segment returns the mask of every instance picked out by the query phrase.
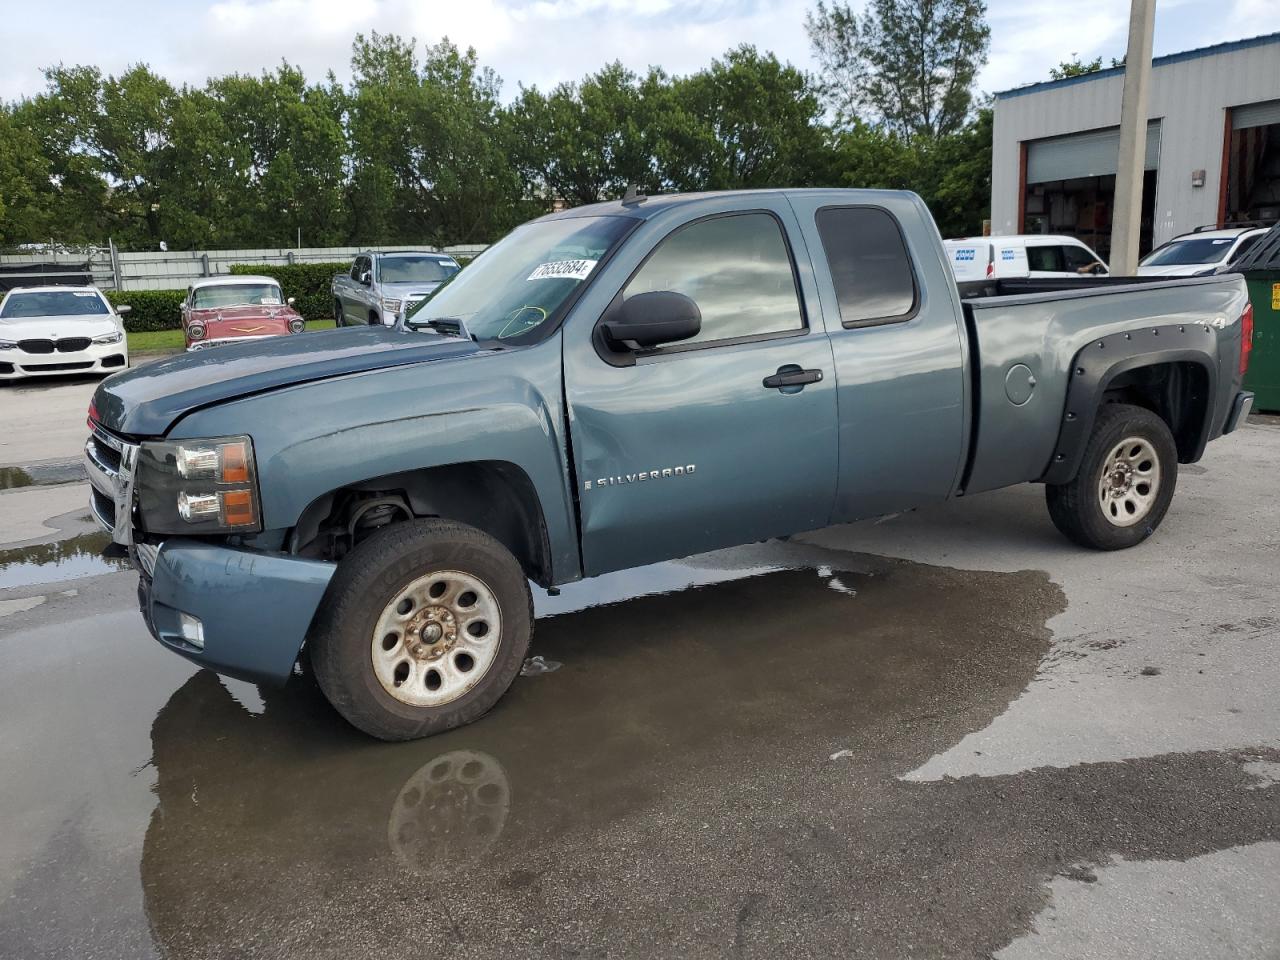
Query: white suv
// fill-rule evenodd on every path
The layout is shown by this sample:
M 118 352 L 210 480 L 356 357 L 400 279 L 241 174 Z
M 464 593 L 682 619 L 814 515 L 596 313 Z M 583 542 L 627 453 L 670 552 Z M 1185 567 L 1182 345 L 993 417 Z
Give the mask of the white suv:
M 1157 248 L 1139 261 L 1136 275 L 1151 276 L 1183 277 L 1212 274 L 1219 267 L 1239 258 L 1255 243 L 1268 232 L 1268 228 L 1232 228 L 1219 230 L 1205 230 L 1176 237 Z
M 11 289 L 0 301 L 0 380 L 13 380 L 37 375 L 109 373 L 129 366 L 127 341 L 120 315 L 129 311 L 127 305 L 114 309 L 96 287 L 49 286 Z

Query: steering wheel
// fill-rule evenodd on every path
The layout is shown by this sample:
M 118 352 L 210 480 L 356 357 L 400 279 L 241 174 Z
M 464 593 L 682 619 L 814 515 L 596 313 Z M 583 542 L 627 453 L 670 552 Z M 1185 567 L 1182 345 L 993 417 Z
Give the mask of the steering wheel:
M 535 328 L 546 320 L 549 312 L 544 308 L 532 305 L 523 305 L 508 313 L 506 322 L 498 334 L 498 339 L 503 339 L 524 333 Z

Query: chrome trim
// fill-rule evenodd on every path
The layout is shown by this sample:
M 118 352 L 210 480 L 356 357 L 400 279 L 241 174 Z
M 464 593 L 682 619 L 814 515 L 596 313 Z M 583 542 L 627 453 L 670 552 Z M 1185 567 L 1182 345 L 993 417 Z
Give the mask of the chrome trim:
M 288 332 L 284 333 L 237 337 L 228 337 L 198 341 L 194 342 L 186 348 L 186 352 L 193 352 L 216 346 L 274 338 L 280 336 L 288 336 Z
M 112 499 L 115 509 L 114 524 L 96 510 L 91 494 L 90 501 L 91 512 L 99 524 L 110 531 L 114 542 L 127 547 L 134 543 L 132 526 L 134 495 L 134 475 L 139 446 L 124 441 L 95 426 L 85 446 L 84 461 L 87 476 L 91 484 L 99 493 Z M 120 453 L 120 463 L 117 468 L 105 462 L 95 448 L 97 441 Z
M 147 577 L 153 577 L 158 556 L 163 544 L 136 543 L 135 547 L 137 562 Z

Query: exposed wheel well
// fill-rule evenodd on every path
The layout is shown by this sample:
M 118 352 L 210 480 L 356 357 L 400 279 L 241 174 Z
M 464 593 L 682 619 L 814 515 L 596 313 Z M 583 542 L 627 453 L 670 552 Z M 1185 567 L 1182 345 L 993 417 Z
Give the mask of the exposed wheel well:
M 1209 378 L 1205 368 L 1198 363 L 1184 361 L 1153 364 L 1125 371 L 1107 383 L 1102 403 L 1128 403 L 1151 410 L 1164 420 L 1174 435 L 1180 463 L 1190 462 L 1198 457 L 1203 445 L 1205 422 L 1210 410 Z
M 492 535 L 514 555 L 530 579 L 542 586 L 550 586 L 552 575 L 549 540 L 536 491 L 523 469 L 505 461 L 482 461 L 434 467 L 379 477 L 344 486 L 320 496 L 303 511 L 289 537 L 289 549 L 298 555 L 337 561 L 368 535 L 391 524 L 420 517 L 438 517 L 466 524 Z

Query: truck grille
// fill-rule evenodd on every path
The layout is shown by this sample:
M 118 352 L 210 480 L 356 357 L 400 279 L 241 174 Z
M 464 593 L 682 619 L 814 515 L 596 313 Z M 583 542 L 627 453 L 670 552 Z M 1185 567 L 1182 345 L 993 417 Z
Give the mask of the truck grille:
M 102 527 L 110 531 L 115 542 L 126 546 L 133 543 L 133 473 L 138 447 L 111 434 L 100 427 L 94 427 L 85 447 L 84 463 L 92 490 L 90 504 L 93 515 Z
M 87 349 L 90 345 L 90 339 L 81 337 L 63 339 L 55 341 L 50 339 L 28 339 L 19 341 L 18 346 L 21 351 L 33 354 L 42 354 L 77 352 Z

